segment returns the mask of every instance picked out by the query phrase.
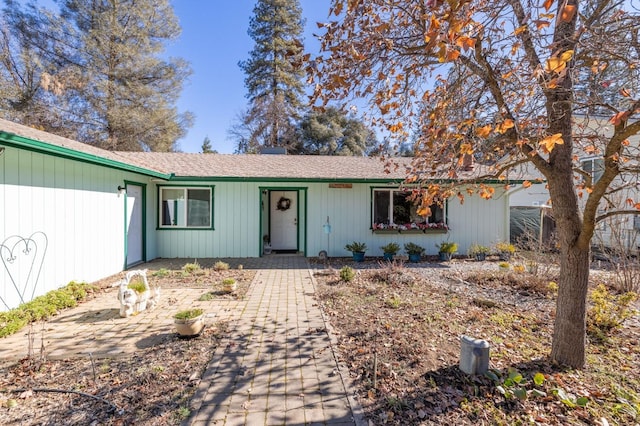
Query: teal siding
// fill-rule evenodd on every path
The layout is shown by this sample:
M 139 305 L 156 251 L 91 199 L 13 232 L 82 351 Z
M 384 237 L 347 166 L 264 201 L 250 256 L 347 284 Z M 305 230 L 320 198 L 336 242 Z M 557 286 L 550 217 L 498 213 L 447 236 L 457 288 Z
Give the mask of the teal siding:
M 261 255 L 262 238 L 261 227 L 265 232 L 266 221 L 260 227 L 261 209 L 261 188 L 306 189 L 306 202 L 304 190 L 299 191 L 300 216 L 298 221 L 300 226 L 299 250 L 312 257 L 328 247 L 330 256 L 350 256 L 343 246 L 355 240 L 365 242 L 369 248 L 367 254 L 371 256 L 382 256 L 381 246 L 394 240 L 402 245 L 407 242 L 414 242 L 425 247 L 429 254 L 437 254 L 437 244 L 445 240 L 457 242 L 459 246 L 459 253 L 464 254 L 473 242 L 489 245 L 496 241 L 508 238 L 508 214 L 507 197 L 502 196 L 499 189 L 494 200 L 483 200 L 476 197 L 468 197 L 462 206 L 455 198 L 448 203 L 448 215 L 451 231 L 447 234 L 375 234 L 370 230 L 371 188 L 382 186 L 378 184 L 353 184 L 351 188 L 329 188 L 329 183 L 289 182 L 285 183 L 257 182 L 206 182 L 215 186 L 214 205 L 214 230 L 171 230 L 157 229 L 157 256 L 169 258 L 195 258 L 256 257 Z M 333 229 L 328 242 L 322 227 L 328 215 Z M 151 207 L 157 214 L 158 205 Z M 263 209 L 268 210 L 266 202 Z M 153 220 L 157 224 L 157 215 Z M 202 185 L 202 180 L 196 183 Z

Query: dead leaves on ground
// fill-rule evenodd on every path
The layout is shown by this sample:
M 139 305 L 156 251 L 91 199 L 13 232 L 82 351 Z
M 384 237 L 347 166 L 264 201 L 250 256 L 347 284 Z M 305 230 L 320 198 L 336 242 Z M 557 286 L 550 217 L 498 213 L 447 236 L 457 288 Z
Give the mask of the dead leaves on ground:
M 640 350 L 631 337 L 638 327 L 628 330 L 632 335 L 620 336 L 606 348 L 590 346 L 589 368 L 583 371 L 566 371 L 548 364 L 545 359 L 549 352 L 555 306 L 546 289 L 536 284 L 515 284 L 516 276 L 506 280 L 491 280 L 487 274 L 479 274 L 482 290 L 476 294 L 468 289 L 456 291 L 456 281 L 447 280 L 435 267 L 420 275 L 415 268 L 395 272 L 411 279 L 386 280 L 387 273 L 382 269 L 362 270 L 350 284 L 340 283 L 331 276 L 318 276 L 320 303 L 338 332 L 340 353 L 357 383 L 367 417 L 377 424 L 530 424 L 595 424 L 606 418 L 611 424 L 633 422 L 633 415 L 640 415 L 640 385 L 635 367 L 640 360 Z M 461 334 L 487 339 L 491 346 L 491 368 L 503 382 L 513 368 L 523 377 L 521 389 L 507 397 L 497 389 L 500 384 L 486 377 L 471 377 L 461 373 L 458 367 Z M 536 309 L 522 309 L 503 303 L 501 295 L 511 290 L 516 300 L 523 291 Z M 544 375 L 544 385 L 535 385 L 533 379 L 537 372 Z M 580 398 L 587 398 L 586 408 L 579 405 Z M 515 394 L 529 396 L 522 401 Z M 616 392 L 613 386 L 623 383 Z M 499 296 L 490 297 L 492 290 Z M 610 365 L 618 366 L 613 372 Z M 465 280 L 473 279 L 465 274 Z

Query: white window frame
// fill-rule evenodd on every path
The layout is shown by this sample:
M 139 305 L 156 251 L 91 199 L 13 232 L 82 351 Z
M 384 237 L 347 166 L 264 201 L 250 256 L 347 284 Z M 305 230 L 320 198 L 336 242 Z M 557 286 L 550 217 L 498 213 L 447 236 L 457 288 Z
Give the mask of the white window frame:
M 213 222 L 214 190 L 214 186 L 158 186 L 158 229 L 191 229 L 196 230 L 209 229 L 213 229 Z M 209 201 L 209 224 L 207 225 L 197 226 L 188 224 L 189 212 L 189 206 L 188 199 L 190 190 L 207 191 L 209 192 L 208 203 Z M 164 191 L 183 191 L 183 205 L 179 207 L 177 218 L 183 217 L 186 218 L 184 225 L 172 224 L 171 225 L 163 224 L 164 215 L 163 194 Z M 177 208 L 177 202 L 175 205 Z
M 581 159 L 580 164 L 581 169 L 587 173 L 591 175 L 592 181 L 592 185 L 596 183 L 602 176 L 604 172 L 604 158 L 600 157 L 590 157 Z M 589 171 L 585 166 L 588 163 L 590 163 Z
M 377 223 L 375 222 L 376 206 L 376 192 L 389 192 L 389 208 L 388 215 L 390 223 L 388 225 L 392 227 L 407 225 L 403 223 L 395 223 L 393 214 L 394 210 L 393 199 L 394 201 L 394 193 L 409 193 L 410 191 L 397 188 L 372 188 L 371 213 L 371 220 L 373 229 Z M 441 224 L 447 225 L 447 206 L 444 202 L 442 206 L 438 206 L 442 211 L 442 221 L 439 222 L 434 220 L 433 221 L 431 216 L 425 218 L 425 222 L 420 223 L 435 224 Z

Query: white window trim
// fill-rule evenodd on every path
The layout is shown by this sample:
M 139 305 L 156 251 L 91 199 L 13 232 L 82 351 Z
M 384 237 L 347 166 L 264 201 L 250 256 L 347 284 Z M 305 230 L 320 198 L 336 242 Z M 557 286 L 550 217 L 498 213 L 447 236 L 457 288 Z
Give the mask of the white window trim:
M 393 207 L 393 192 L 406 193 L 411 191 L 396 188 L 372 188 L 371 216 L 372 222 L 372 226 L 376 225 L 375 220 L 375 192 L 390 192 L 390 198 L 388 215 L 390 222 L 389 227 L 396 227 L 406 225 L 404 224 L 398 224 L 394 222 Z M 439 222 L 431 221 L 431 217 L 427 217 L 425 223 L 430 224 L 438 224 L 442 223 L 445 225 L 445 229 L 447 229 L 447 204 L 444 202 L 441 208 L 442 209 L 443 221 Z
M 158 186 L 158 229 L 171 230 L 184 229 L 193 230 L 205 230 L 214 229 L 213 224 L 214 194 L 214 186 L 174 186 L 171 185 L 167 186 Z M 182 190 L 184 193 L 184 198 L 185 202 L 181 214 L 188 218 L 188 210 L 187 212 L 188 204 L 188 190 L 205 190 L 209 191 L 209 225 L 203 226 L 190 226 L 186 224 L 182 226 L 176 225 L 163 225 L 162 221 L 163 209 L 163 199 L 162 194 L 164 190 Z

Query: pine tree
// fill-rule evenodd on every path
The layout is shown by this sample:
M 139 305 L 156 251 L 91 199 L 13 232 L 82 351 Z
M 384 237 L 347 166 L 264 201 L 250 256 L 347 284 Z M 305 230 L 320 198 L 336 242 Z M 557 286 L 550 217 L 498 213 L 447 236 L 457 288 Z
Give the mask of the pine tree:
M 66 70 L 55 54 L 63 51 L 58 40 L 48 36 L 53 27 L 61 25 L 55 14 L 30 2 L 24 6 L 20 1 L 6 0 L 0 23 L 0 114 L 3 118 L 67 137 L 75 137 L 77 133 L 75 123 L 65 120 L 64 113 L 69 108 L 59 96 L 62 87 L 60 79 L 51 77 L 66 75 Z
M 298 0 L 258 0 L 253 12 L 248 33 L 255 42 L 254 48 L 250 53 L 250 58 L 239 63 L 240 68 L 246 73 L 245 85 L 248 91 L 250 105 L 239 127 L 246 129 L 246 141 L 239 144 L 239 151 L 251 151 L 262 145 L 291 147 L 296 145 L 294 123 L 300 114 L 304 69 L 302 33 L 304 22 L 301 17 L 301 10 Z
M 304 154 L 327 155 L 362 156 L 374 150 L 377 144 L 375 133 L 361 121 L 347 115 L 335 107 L 330 107 L 322 112 L 313 112 L 305 116 L 300 123 L 301 137 L 303 145 L 301 150 Z
M 13 28 L 20 32 L 18 45 L 24 41 L 31 41 L 31 51 L 39 54 L 30 61 L 38 66 L 36 77 L 40 79 L 38 87 L 43 88 L 53 97 L 66 126 L 76 129 L 74 138 L 112 150 L 140 150 L 169 151 L 176 149 L 176 141 L 184 135 L 192 120 L 191 113 L 179 113 L 175 105 L 183 83 L 190 73 L 189 65 L 181 59 L 162 59 L 161 55 L 166 41 L 176 38 L 180 33 L 180 27 L 168 0 L 58 0 L 59 16 L 32 7 L 18 14 L 15 0 L 5 0 L 7 4 L 6 13 L 17 18 Z M 33 23 L 37 23 L 38 35 L 47 34 L 49 40 L 34 39 Z M 56 66 L 43 67 L 52 63 Z
M 203 141 L 201 148 L 201 153 L 207 154 L 208 153 L 217 153 L 217 151 L 212 149 L 211 141 L 209 137 L 207 135 Z

